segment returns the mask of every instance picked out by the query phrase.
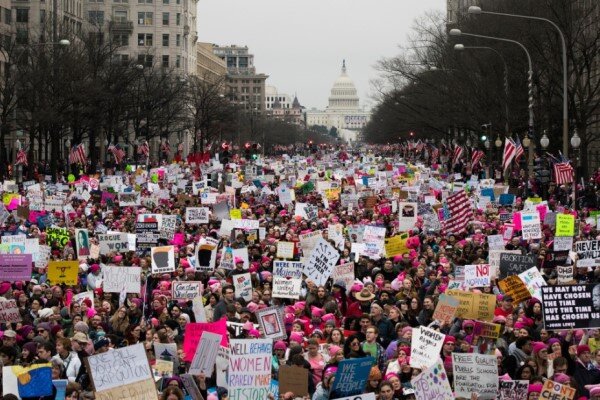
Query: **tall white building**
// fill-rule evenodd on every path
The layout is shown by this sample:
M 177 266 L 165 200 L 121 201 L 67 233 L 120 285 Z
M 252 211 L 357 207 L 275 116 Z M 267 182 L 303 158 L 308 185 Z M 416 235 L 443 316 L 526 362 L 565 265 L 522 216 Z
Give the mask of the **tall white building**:
M 288 109 L 292 107 L 293 99 L 287 94 L 283 93 L 279 93 L 275 86 L 265 86 L 265 107 L 267 111 L 273 109 L 273 105 L 277 102 L 279 103 L 280 107 L 284 109 Z
M 370 119 L 371 113 L 360 107 L 356 88 L 352 79 L 348 76 L 345 59 L 342 66 L 341 74 L 336 80 L 331 89 L 331 93 L 329 99 L 329 106 L 324 110 L 310 109 L 305 112 L 307 126 L 320 125 L 325 126 L 329 129 L 334 126 L 339 130 L 344 129 L 358 131 L 363 129 Z

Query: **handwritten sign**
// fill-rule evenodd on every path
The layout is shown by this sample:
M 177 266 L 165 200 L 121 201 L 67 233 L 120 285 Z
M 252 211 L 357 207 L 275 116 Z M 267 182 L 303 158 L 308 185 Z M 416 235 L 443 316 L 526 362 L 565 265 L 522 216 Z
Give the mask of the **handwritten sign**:
M 416 400 L 455 400 L 444 366 L 438 356 L 435 360 L 432 366 L 422 372 L 411 380 L 412 387 L 415 389 Z
M 452 353 L 454 378 L 454 386 L 456 397 L 470 398 L 472 393 L 478 393 L 478 399 L 496 399 L 498 388 L 498 373 L 497 360 L 495 355 L 487 355 L 471 353 Z
M 540 217 L 537 212 L 521 212 L 521 224 L 522 236 L 524 240 L 541 239 L 541 230 Z
M 531 298 L 531 294 L 528 289 L 524 282 L 517 276 L 511 275 L 500 281 L 498 283 L 499 288 L 507 295 L 511 296 L 515 304 L 517 304 L 530 298 Z
M 271 339 L 254 339 L 250 340 L 242 339 L 232 339 L 230 347 L 231 351 L 227 380 L 229 392 L 229 398 L 233 400 L 248 399 L 266 399 L 269 393 L 271 378 L 272 348 L 273 344 Z
M 575 220 L 574 215 L 570 214 L 563 214 L 561 213 L 556 215 L 556 231 L 555 236 L 560 237 L 573 237 L 575 233 L 574 230 Z
M 577 252 L 578 258 L 577 263 L 578 267 L 592 267 L 600 264 L 600 240 L 590 240 L 588 241 L 579 241 L 575 243 L 575 251 Z
M 520 279 L 524 282 L 528 289 L 532 297 L 539 299 L 541 298 L 541 288 L 547 284 L 537 267 L 533 267 L 518 275 Z
M 536 265 L 536 261 L 534 255 L 528 255 L 512 254 L 503 252 L 500 256 L 500 278 L 504 278 L 510 275 L 517 275 L 523 272 Z
M 446 294 L 441 294 L 435 310 L 434 309 L 433 319 L 441 322 L 445 322 L 446 324 L 450 324 L 454 317 L 459 305 L 459 300 L 452 297 Z
M 141 293 L 141 267 L 106 266 L 102 268 L 103 278 L 102 288 L 105 292 L 116 293 L 121 293 L 123 290 L 127 293 L 134 293 L 138 294 Z
M 465 277 L 464 281 L 467 287 L 483 287 L 490 286 L 490 266 L 487 264 L 480 264 L 476 265 L 465 265 L 464 269 Z
M 411 343 L 410 365 L 415 368 L 424 369 L 429 367 L 435 363 L 436 358 L 440 352 L 446 335 L 429 328 L 423 326 L 419 326 L 417 332 L 413 332 Z
M 20 322 L 22 319 L 18 308 L 15 299 L 5 299 L 4 297 L 0 297 L 0 322 L 5 323 Z
M 77 285 L 78 280 L 79 264 L 77 261 L 50 261 L 48 264 L 48 280 L 53 284 L 65 284 L 71 286 Z
M 324 285 L 331 274 L 335 265 L 339 259 L 340 255 L 336 249 L 328 243 L 325 239 L 321 238 L 317 243 L 307 262 L 304 265 L 304 274 L 318 286 Z
M 298 299 L 301 291 L 303 264 L 300 262 L 278 261 L 274 261 L 273 276 L 273 285 L 272 298 L 283 298 Z
M 0 281 L 7 281 L 11 282 L 20 281 L 28 281 L 31 279 L 32 267 L 32 254 L 0 254 Z
M 527 400 L 528 394 L 529 381 L 523 380 L 509 380 L 505 381 L 501 380 L 499 382 L 499 400 Z
M 209 209 L 206 207 L 186 207 L 186 213 L 185 215 L 186 223 L 191 224 L 205 224 L 209 222 Z
M 94 387 L 97 392 L 102 392 L 107 390 L 114 389 L 131 384 L 141 382 L 148 379 L 152 379 L 152 374 L 144 346 L 142 343 L 134 345 L 128 346 L 111 351 L 87 357 L 88 369 L 91 375 Z
M 492 295 L 480 293 L 474 293 L 457 290 L 447 290 L 447 294 L 459 300 L 459 306 L 456 312 L 457 317 L 465 319 L 492 320 L 494 316 L 494 312 L 496 304 L 496 297 Z
M 575 266 L 572 265 L 568 266 L 557 266 L 557 282 L 560 286 L 560 284 L 565 284 L 570 282 L 573 281 L 574 277 L 574 267 Z
M 553 247 L 554 251 L 571 251 L 573 247 L 573 238 L 572 236 L 568 237 L 559 237 L 555 236 L 554 239 L 553 243 Z
M 47 237 L 47 243 L 50 244 L 57 243 L 58 247 L 62 248 L 68 243 L 69 239 L 69 231 L 65 228 L 60 228 L 52 227 L 46 229 Z
M 191 300 L 202 295 L 203 286 L 202 282 L 198 281 L 172 281 L 172 293 L 173 299 L 177 300 L 181 299 L 186 300 Z
M 292 259 L 294 256 L 294 242 L 279 241 L 277 244 L 277 258 Z
M 367 357 L 363 358 L 347 359 L 341 361 L 338 365 L 338 369 L 336 372 L 330 398 L 337 398 L 347 396 L 355 396 L 364 393 L 369 373 L 374 362 L 373 357 Z
M 100 246 L 100 253 L 104 255 L 115 252 L 120 253 L 127 252 L 129 247 L 128 237 L 127 233 L 112 233 L 108 234 L 99 234 L 98 238 Z
M 342 282 L 344 285 L 347 291 L 349 291 L 354 282 L 355 277 L 354 268 L 354 262 L 349 262 L 342 264 L 336 265 L 333 270 L 331 277 L 334 284 Z
M 213 372 L 218 352 L 222 338 L 221 334 L 212 333 L 207 331 L 203 331 L 201 336 L 200 341 L 189 369 L 189 374 L 196 375 L 203 373 L 207 376 L 211 376 Z
M 229 343 L 227 332 L 226 318 L 211 323 L 207 322 L 188 323 L 185 327 L 185 332 L 183 344 L 183 348 L 185 355 L 185 361 L 190 362 L 192 361 L 201 337 L 202 332 L 206 331 L 222 335 L 222 339 L 220 345 L 227 347 Z
M 234 282 L 235 294 L 236 298 L 240 297 L 249 302 L 252 298 L 252 282 L 250 273 L 244 273 L 242 274 L 237 274 L 232 276 L 233 284 Z

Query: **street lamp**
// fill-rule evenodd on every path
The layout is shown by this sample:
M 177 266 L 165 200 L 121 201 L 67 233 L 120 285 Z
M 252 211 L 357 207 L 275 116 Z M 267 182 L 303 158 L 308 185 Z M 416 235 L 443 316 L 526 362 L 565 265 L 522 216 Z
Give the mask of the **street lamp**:
M 581 139 L 578 134 L 575 127 L 574 133 L 570 140 L 570 143 L 573 148 L 575 156 L 575 164 L 573 170 L 573 208 L 576 212 L 577 208 L 577 170 L 579 162 L 579 148 L 581 144 Z
M 547 158 L 546 151 L 549 145 L 549 139 L 547 135 L 546 130 L 544 129 L 542 138 L 540 140 L 540 144 L 542 148 L 542 167 L 540 171 L 540 181 L 542 185 L 542 198 L 547 195 L 548 190 L 547 190 L 546 186 L 550 181 L 550 172 L 548 168 Z
M 543 150 L 545 151 L 549 145 L 549 137 L 548 139 L 545 129 L 542 137 L 540 140 L 540 145 L 541 145 Z
M 495 144 L 496 148 L 498 148 L 499 149 L 502 145 L 502 141 L 498 135 L 496 141 L 495 139 Z
M 542 17 L 521 15 L 517 14 L 501 13 L 497 12 L 483 11 L 479 6 L 470 6 L 468 9 L 468 13 L 474 15 L 484 14 L 510 17 L 547 22 L 553 26 L 559 34 L 561 40 L 563 72 L 563 152 L 566 157 L 568 154 L 568 146 L 567 142 L 568 138 L 568 93 L 567 48 L 564 34 L 557 24 L 551 20 Z
M 475 50 L 487 50 L 492 51 L 499 56 L 502 61 L 504 69 L 504 80 L 505 102 L 505 116 L 506 120 L 505 127 L 505 131 L 508 135 L 509 129 L 509 104 L 508 106 L 509 98 L 508 73 L 507 64 L 505 59 L 501 53 L 495 49 L 491 47 L 485 46 L 466 46 L 459 43 L 454 45 L 454 51 Z

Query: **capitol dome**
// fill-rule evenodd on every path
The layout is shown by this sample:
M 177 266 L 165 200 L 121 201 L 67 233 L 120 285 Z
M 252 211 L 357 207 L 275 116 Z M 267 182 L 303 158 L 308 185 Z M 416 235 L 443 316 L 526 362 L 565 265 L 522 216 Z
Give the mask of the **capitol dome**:
M 331 94 L 329 98 L 329 109 L 359 110 L 359 99 L 356 88 L 353 81 L 347 74 L 345 59 L 342 66 L 341 75 L 336 80 L 331 90 Z

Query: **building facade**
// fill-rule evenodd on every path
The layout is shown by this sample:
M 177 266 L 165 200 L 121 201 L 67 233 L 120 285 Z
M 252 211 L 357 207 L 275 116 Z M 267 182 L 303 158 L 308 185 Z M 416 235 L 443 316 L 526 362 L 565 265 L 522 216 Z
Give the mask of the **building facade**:
M 329 106 L 324 110 L 312 109 L 305 111 L 306 125 L 309 127 L 315 125 L 321 125 L 330 129 L 335 126 L 338 130 L 343 129 L 355 131 L 359 131 L 363 129 L 370 119 L 371 113 L 361 108 L 359 104 L 359 99 L 355 85 L 347 73 L 347 69 L 344 61 L 342 67 L 341 74 L 334 83 L 328 100 Z
M 212 83 L 216 83 L 227 76 L 227 69 L 225 61 L 215 55 L 212 49 L 217 46 L 211 43 L 199 42 L 196 45 L 196 68 L 195 75 L 201 79 Z
M 245 108 L 243 109 L 265 113 L 265 82 L 269 75 L 257 73 L 254 64 L 254 55 L 250 53 L 247 46 L 240 46 L 232 45 L 230 46 L 215 46 L 213 49 L 215 55 L 225 61 L 227 68 L 227 89 L 229 98 Z

